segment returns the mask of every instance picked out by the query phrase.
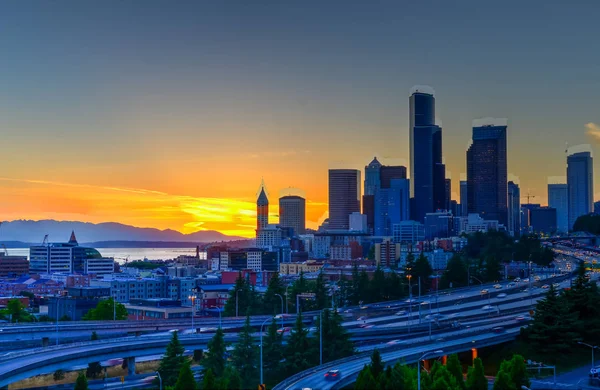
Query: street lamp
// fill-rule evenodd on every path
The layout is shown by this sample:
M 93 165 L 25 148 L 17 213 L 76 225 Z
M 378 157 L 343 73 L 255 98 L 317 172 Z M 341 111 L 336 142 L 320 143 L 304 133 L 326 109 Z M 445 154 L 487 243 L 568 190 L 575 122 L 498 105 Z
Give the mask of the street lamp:
M 412 288 L 411 281 L 412 275 L 408 273 L 407 277 L 409 281 L 409 314 L 408 331 L 409 335 L 411 331 L 412 315 L 412 303 L 413 305 L 412 296 Z
M 191 299 L 192 303 L 192 315 L 191 313 L 192 321 L 192 332 L 195 333 L 196 333 L 194 325 L 195 306 L 195 301 L 196 297 L 194 295 L 190 295 L 189 297 L 188 295 L 188 299 Z
M 117 298 L 113 297 L 113 320 L 116 321 L 116 299 Z
M 156 372 L 158 379 L 159 377 L 159 390 L 162 390 L 162 379 L 160 373 L 158 371 Z
M 56 342 L 57 347 L 59 344 L 59 301 L 63 298 L 59 296 L 56 300 Z
M 275 315 L 274 317 L 265 319 L 265 321 L 261 324 L 260 331 L 260 384 L 264 383 L 263 380 L 263 328 L 267 321 L 280 318 L 283 319 L 284 315 Z
M 238 317 L 238 295 L 241 290 L 237 290 L 236 293 L 236 317 Z
M 445 351 L 441 350 L 437 350 L 435 351 L 425 352 L 419 359 L 417 363 L 418 364 L 417 371 L 418 377 L 417 382 L 418 386 L 418 390 L 421 390 L 420 375 L 421 367 L 421 361 L 425 359 L 428 356 L 426 355 L 437 354 L 441 354 Z
M 283 326 L 283 318 L 284 310 L 283 297 L 279 294 L 273 294 L 277 296 L 281 299 L 281 316 L 282 328 Z
M 222 322 L 221 313 L 221 309 L 219 307 L 215 306 L 212 306 L 209 308 L 213 309 L 213 308 L 218 310 L 219 316 L 219 328 L 222 328 Z
M 578 344 L 586 346 L 591 348 L 592 354 L 592 368 L 594 368 L 595 361 L 594 360 L 594 349 L 600 349 L 598 348 L 600 347 L 596 346 L 581 342 L 578 342 Z
M 289 283 L 286 287 L 285 293 L 286 299 L 286 305 L 285 303 L 286 309 L 286 314 L 289 314 L 288 301 L 289 303 L 288 288 L 290 287 Z

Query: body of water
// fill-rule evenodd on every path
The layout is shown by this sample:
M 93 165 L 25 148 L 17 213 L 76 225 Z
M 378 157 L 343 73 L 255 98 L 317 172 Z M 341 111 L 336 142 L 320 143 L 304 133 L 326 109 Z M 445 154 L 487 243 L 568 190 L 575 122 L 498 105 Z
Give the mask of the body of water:
M 194 256 L 196 252 L 196 248 L 99 248 L 98 251 L 105 257 L 114 257 L 117 262 L 124 263 L 126 258 L 129 256 L 129 261 L 142 260 L 145 258 L 149 260 L 170 260 L 182 255 L 187 255 Z M 9 255 L 21 256 L 25 256 L 29 257 L 29 248 L 11 248 L 7 250 Z M 206 258 L 206 252 L 200 252 L 200 258 Z

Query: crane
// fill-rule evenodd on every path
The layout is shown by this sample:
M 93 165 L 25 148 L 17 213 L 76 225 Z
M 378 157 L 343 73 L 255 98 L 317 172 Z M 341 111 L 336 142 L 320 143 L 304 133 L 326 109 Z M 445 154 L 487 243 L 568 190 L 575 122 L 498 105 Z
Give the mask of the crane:
M 526 196 L 527 200 L 527 204 L 530 204 L 530 198 L 534 198 L 536 197 L 535 195 L 531 195 L 528 189 L 528 192 Z
M 48 239 L 49 235 L 47 234 L 46 234 L 43 239 L 42 246 L 47 245 L 48 243 Z
M 4 255 L 7 256 L 8 256 L 8 252 L 6 247 L 4 243 L 2 243 L 1 246 L 3 247 L 4 251 Z

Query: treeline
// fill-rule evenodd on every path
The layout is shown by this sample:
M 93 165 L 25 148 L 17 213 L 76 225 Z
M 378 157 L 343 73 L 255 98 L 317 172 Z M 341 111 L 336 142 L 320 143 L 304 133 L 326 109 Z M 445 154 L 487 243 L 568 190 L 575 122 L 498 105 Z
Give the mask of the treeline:
M 230 390 L 256 388 L 260 381 L 260 352 L 258 340 L 250 323 L 250 317 L 247 315 L 245 324 L 231 353 L 227 353 L 228 346 L 224 339 L 224 332 L 220 327 L 209 342 L 206 353 L 194 353 L 194 357 L 202 366 L 203 376 L 202 383 L 196 383 L 191 371 L 189 359 L 183 355 L 184 349 L 175 332 L 158 369 L 165 388 L 182 389 L 193 389 Z M 273 319 L 263 337 L 263 373 L 264 381 L 270 388 L 286 378 L 320 363 L 319 344 L 320 321 L 318 319 L 314 333 L 305 328 L 300 314 L 284 344 L 284 334 L 277 331 L 281 324 L 279 319 Z M 351 356 L 354 352 L 354 347 L 345 329 L 341 325 L 342 319 L 335 311 L 323 310 L 323 363 Z
M 516 241 L 504 232 L 491 231 L 486 233 L 478 232 L 466 236 L 468 245 L 461 251 L 456 253 L 449 261 L 446 270 L 443 274 L 440 287 L 443 288 L 468 286 L 470 275 L 473 279 L 471 283 L 479 280 L 485 283 L 498 281 L 503 278 L 503 264 L 513 261 L 530 261 L 534 264 L 545 267 L 550 265 L 554 259 L 554 252 L 549 248 L 543 246 L 539 238 L 535 235 L 523 235 Z
M 587 278 L 584 266 L 582 262 L 578 267 L 577 276 L 572 286 L 569 290 L 556 291 L 551 285 L 544 299 L 538 301 L 532 323 L 526 328 L 522 328 L 521 335 L 524 340 L 539 356 L 543 356 L 545 360 L 553 362 L 559 357 L 567 356 L 577 350 L 577 342 L 583 342 L 593 345 L 600 343 L 600 309 L 598 305 L 600 295 L 596 283 L 591 281 Z
M 450 355 L 445 366 L 436 360 L 429 372 L 421 370 L 421 390 L 489 390 L 488 380 L 485 375 L 482 360 L 476 357 L 472 366 L 468 370 L 465 381 L 460 361 L 456 355 Z M 399 389 L 408 390 L 418 390 L 418 383 L 417 367 L 409 366 L 400 363 L 385 367 L 378 350 L 374 350 L 372 355 L 370 364 L 364 366 L 360 373 L 354 386 L 354 390 L 395 390 Z M 523 356 L 513 355 L 512 359 L 503 361 L 494 383 L 493 390 L 517 390 L 530 385 Z
M 573 226 L 573 231 L 578 232 L 583 232 L 590 233 L 596 235 L 600 235 L 600 214 L 587 214 L 577 218 Z

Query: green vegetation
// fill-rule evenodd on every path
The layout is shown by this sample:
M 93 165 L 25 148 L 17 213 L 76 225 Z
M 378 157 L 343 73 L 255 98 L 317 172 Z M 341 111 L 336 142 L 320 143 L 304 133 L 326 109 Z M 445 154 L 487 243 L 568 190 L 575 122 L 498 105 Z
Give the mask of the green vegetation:
M 88 382 L 86 377 L 83 372 L 80 372 L 75 383 L 75 385 L 74 390 L 88 390 Z
M 0 319 L 7 320 L 13 323 L 26 322 L 32 322 L 36 319 L 27 311 L 25 306 L 17 299 L 12 299 L 8 301 L 6 309 L 0 310 Z
M 184 355 L 184 348 L 180 342 L 178 337 L 178 333 L 174 331 L 170 342 L 167 346 L 165 354 L 161 360 L 158 370 L 162 379 L 163 386 L 173 386 L 177 382 L 182 366 L 187 362 L 187 358 Z M 159 381 L 157 377 L 154 383 L 158 385 Z
M 127 267 L 136 268 L 142 270 L 154 270 L 163 266 L 166 266 L 166 263 L 161 261 L 154 261 L 150 262 L 148 261 L 137 260 L 135 261 L 129 262 L 127 263 Z
M 19 295 L 24 297 L 28 297 L 31 301 L 35 299 L 35 294 L 29 291 L 24 291 L 26 290 L 19 292 Z
M 113 320 L 116 309 L 116 319 L 119 320 L 123 320 L 127 319 L 128 315 L 127 311 L 124 305 L 120 303 L 116 302 L 116 308 L 114 306 L 114 298 L 110 298 L 105 300 L 100 301 L 95 308 L 90 310 L 84 315 L 83 320 Z
M 186 361 L 182 365 L 176 382 L 173 390 L 196 390 L 198 386 L 193 375 L 190 365 L 190 363 Z
M 208 349 L 207 356 L 202 363 L 206 373 L 210 372 L 217 377 L 223 376 L 226 364 L 226 345 L 224 341 L 224 334 L 222 329 L 220 327 L 208 344 Z
M 560 359 L 567 358 L 578 352 L 577 342 L 582 341 L 594 345 L 600 342 L 600 310 L 597 305 L 600 295 L 596 283 L 591 282 L 586 278 L 584 265 L 580 264 L 577 276 L 571 290 L 558 292 L 552 286 L 548 291 L 546 297 L 538 302 L 532 322 L 528 328 L 523 328 L 521 334 L 523 341 L 531 346 L 534 357 L 543 358 L 543 362 L 555 363 Z
M 256 385 L 256 380 L 259 376 L 259 358 L 257 345 L 256 345 L 252 336 L 254 330 L 250 324 L 250 317 L 249 314 L 246 318 L 245 324 L 239 334 L 238 342 L 235 346 L 232 356 L 232 365 L 243 380 L 242 381 L 244 388 L 250 388 Z
M 63 379 L 64 379 L 65 375 L 65 371 L 61 369 L 59 369 L 54 372 L 53 377 L 54 381 L 59 381 Z
M 488 381 L 484 374 L 482 359 L 476 358 L 468 371 L 466 384 L 465 382 L 460 361 L 456 355 L 450 355 L 446 366 L 442 365 L 439 361 L 435 361 L 430 371 L 421 370 L 421 389 L 426 390 L 488 390 Z M 370 364 L 364 366 L 358 377 L 353 389 L 366 390 L 376 389 L 387 390 L 401 389 L 406 390 L 417 390 L 417 367 L 409 366 L 400 363 L 387 367 L 383 364 L 378 350 L 373 350 Z M 529 381 L 523 357 L 515 354 L 510 360 L 502 362 L 501 368 L 497 376 L 493 389 L 506 390 L 515 390 L 520 389 L 522 385 L 529 386 Z
M 574 232 L 583 232 L 590 233 L 594 235 L 600 235 L 600 215 L 596 214 L 589 214 L 578 217 L 574 224 L 573 229 Z

